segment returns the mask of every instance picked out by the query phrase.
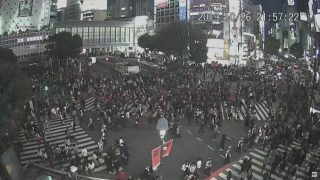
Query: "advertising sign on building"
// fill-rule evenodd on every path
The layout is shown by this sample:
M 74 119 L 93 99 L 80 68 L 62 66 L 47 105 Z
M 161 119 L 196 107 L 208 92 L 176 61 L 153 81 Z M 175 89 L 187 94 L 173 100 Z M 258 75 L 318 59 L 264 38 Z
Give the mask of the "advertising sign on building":
M 288 5 L 290 6 L 294 6 L 295 5 L 295 1 L 294 3 L 295 0 L 288 0 Z
M 179 0 L 179 19 L 182 20 L 182 21 L 187 19 L 187 13 L 186 0 Z
M 158 8 L 164 8 L 168 6 L 168 0 L 155 0 L 155 6 Z

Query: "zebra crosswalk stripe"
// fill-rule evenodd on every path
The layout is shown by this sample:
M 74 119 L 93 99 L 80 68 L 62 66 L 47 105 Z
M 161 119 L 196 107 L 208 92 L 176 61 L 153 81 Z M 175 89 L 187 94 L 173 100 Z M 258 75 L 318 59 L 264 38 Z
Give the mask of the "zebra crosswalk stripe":
M 246 158 L 252 158 L 251 163 L 252 161 L 252 172 L 253 178 L 259 180 L 263 180 L 262 173 L 261 173 L 263 165 L 263 162 L 266 157 L 267 153 L 266 152 L 259 149 L 253 149 L 253 151 L 252 151 L 245 156 L 243 157 Z M 224 171 L 218 174 L 217 177 L 213 177 L 219 180 L 226 179 L 226 178 L 228 171 L 231 171 L 233 180 L 234 179 L 240 179 L 241 174 L 239 174 L 241 167 L 242 160 L 238 160 L 237 162 L 233 164 L 228 168 Z M 295 175 L 297 178 L 297 180 L 307 179 L 305 178 L 309 177 L 300 169 L 298 169 Z M 285 172 L 281 172 L 281 174 L 275 173 L 271 174 L 271 179 L 278 180 L 284 180 Z M 298 141 L 294 141 L 291 145 L 291 147 L 300 148 L 301 146 L 299 142 Z M 277 150 L 281 152 L 285 151 L 285 147 L 283 146 L 279 146 Z M 265 172 L 271 169 L 270 165 L 265 166 Z M 266 147 L 266 151 L 270 150 Z M 287 172 L 288 168 L 286 168 Z
M 97 149 L 98 147 L 97 143 L 79 126 L 75 126 L 75 132 L 71 127 L 71 123 L 73 120 L 68 114 L 66 120 L 61 126 L 61 121 L 59 117 L 53 115 L 53 116 L 49 122 L 50 131 L 45 132 L 46 142 L 51 146 L 63 146 L 67 137 L 65 133 L 68 127 L 70 129 L 70 133 L 75 139 L 77 143 L 79 150 L 85 148 L 86 148 L 88 152 L 88 156 L 93 154 L 93 151 Z M 20 153 L 21 165 L 25 165 L 28 163 L 41 163 L 41 160 L 37 153 L 39 149 L 45 150 L 43 142 L 38 145 L 37 139 L 32 138 L 28 143 L 23 131 L 22 129 L 20 132 L 20 142 L 22 142 L 22 152 Z M 87 110 L 90 110 L 94 108 L 94 102 L 96 98 L 92 97 L 85 100 Z M 54 160 L 54 167 L 58 167 L 62 166 L 65 167 L 69 166 L 70 162 L 66 162 L 62 164 Z M 106 169 L 106 165 L 101 165 L 96 167 L 94 171 L 97 172 Z M 76 107 L 80 108 L 81 105 L 77 104 Z M 36 125 L 39 123 L 34 119 Z M 46 118 L 48 118 L 46 114 Z
M 268 111 L 269 113 L 268 107 L 267 109 L 264 103 L 265 102 L 257 102 L 255 105 L 256 113 L 254 115 L 258 121 L 266 121 L 270 118 L 269 117 Z M 244 99 L 241 99 L 242 105 L 238 113 L 239 117 L 239 118 L 241 121 L 245 120 L 248 109 L 248 107 Z M 223 115 L 224 113 L 227 117 L 226 113 L 227 111 L 225 106 L 223 109 Z

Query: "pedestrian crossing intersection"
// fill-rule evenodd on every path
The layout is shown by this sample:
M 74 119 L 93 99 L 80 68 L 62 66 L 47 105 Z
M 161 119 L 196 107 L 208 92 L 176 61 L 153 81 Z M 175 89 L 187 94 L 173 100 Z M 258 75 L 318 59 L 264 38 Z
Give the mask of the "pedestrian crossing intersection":
M 231 175 L 231 180 L 236 180 L 241 179 L 240 168 L 241 170 L 241 164 L 244 158 L 252 158 L 252 167 L 251 165 L 253 178 L 255 180 L 263 180 L 263 173 L 264 173 L 270 170 L 270 165 L 266 166 L 264 171 L 262 174 L 261 172 L 263 167 L 263 163 L 267 155 L 268 148 L 267 147 L 265 152 L 260 149 L 254 149 L 238 161 L 233 164 L 232 164 L 222 172 L 221 172 L 214 177 L 211 177 L 207 180 L 225 180 L 227 179 L 228 171 L 231 171 L 232 177 Z M 300 167 L 297 171 L 295 175 L 290 179 L 303 180 L 308 178 L 308 176 L 305 171 L 305 167 Z M 270 179 L 275 180 L 285 180 L 285 175 L 288 170 L 287 166 L 285 170 L 285 171 L 280 174 L 276 171 L 272 174 Z M 294 148 L 296 148 L 300 149 L 301 147 L 300 143 L 298 141 L 294 141 L 288 148 L 290 150 Z M 286 147 L 282 145 L 280 145 L 277 150 L 281 152 L 285 151 Z
M 268 121 L 270 117 L 269 118 L 269 113 L 270 111 L 267 105 L 267 102 L 265 101 L 258 101 L 260 102 L 256 102 L 254 106 L 255 109 L 254 110 L 255 113 L 253 114 L 257 121 Z M 247 112 L 249 111 L 248 108 L 248 103 L 243 99 L 241 99 L 241 101 L 242 105 L 240 109 L 237 113 L 238 113 L 239 120 L 243 121 L 244 120 L 245 120 Z M 228 119 L 228 107 L 226 106 L 221 105 L 222 112 L 223 116 L 222 115 L 223 119 L 224 120 Z M 233 115 L 234 119 L 236 116 L 236 112 L 234 112 Z
M 67 128 L 69 128 L 71 136 L 75 138 L 75 142 L 76 142 L 79 150 L 86 148 L 88 152 L 88 157 L 93 158 L 89 156 L 91 156 L 94 150 L 98 149 L 97 143 L 77 124 L 74 129 L 71 126 L 71 122 L 73 122 L 72 118 L 68 114 L 66 120 L 62 125 L 59 116 L 52 115 L 51 120 L 49 120 L 49 129 L 45 133 L 46 142 L 48 143 L 49 147 L 58 146 L 63 146 L 67 137 L 66 133 Z M 41 159 L 37 153 L 40 150 L 45 151 L 45 147 L 43 142 L 39 143 L 35 138 L 30 138 L 29 141 L 26 138 L 22 129 L 20 132 L 20 142 L 22 145 L 22 150 L 20 154 L 20 162 L 22 166 L 23 166 L 29 163 L 43 163 Z M 86 103 L 86 109 L 90 110 L 94 108 L 94 98 L 90 98 L 85 101 Z M 56 168 L 66 167 L 70 165 L 69 162 L 63 163 L 57 161 L 52 162 Z M 106 169 L 105 165 L 101 166 L 95 168 L 94 172 L 100 171 Z M 38 123 L 35 117 L 33 120 L 37 125 Z M 77 108 L 81 107 L 77 104 Z

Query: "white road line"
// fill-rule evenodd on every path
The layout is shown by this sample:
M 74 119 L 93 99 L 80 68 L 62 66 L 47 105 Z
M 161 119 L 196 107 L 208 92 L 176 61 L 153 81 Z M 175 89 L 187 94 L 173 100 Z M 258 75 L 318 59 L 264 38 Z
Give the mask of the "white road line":
M 232 139 L 228 137 L 225 138 L 230 139 L 228 140 L 232 141 Z
M 188 130 L 186 131 L 190 134 L 191 134 L 193 133 Z
M 202 141 L 200 138 L 196 137 L 199 141 Z
M 226 158 L 222 155 L 220 154 L 219 153 L 220 157 L 222 157 L 224 159 Z
M 214 150 L 211 146 L 207 145 L 207 147 L 213 151 Z

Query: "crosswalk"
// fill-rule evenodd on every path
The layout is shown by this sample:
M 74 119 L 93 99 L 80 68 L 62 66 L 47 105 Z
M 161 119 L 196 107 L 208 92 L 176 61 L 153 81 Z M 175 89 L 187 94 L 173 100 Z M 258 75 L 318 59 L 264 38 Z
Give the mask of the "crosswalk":
M 53 116 L 49 122 L 50 131 L 45 132 L 46 141 L 49 145 L 51 147 L 56 145 L 60 146 L 64 145 L 66 137 L 65 132 L 69 126 L 69 129 L 72 121 L 73 121 L 71 117 L 68 114 L 65 122 L 62 126 L 60 120 L 58 116 Z M 20 154 L 20 162 L 22 166 L 23 166 L 29 163 L 42 163 L 41 159 L 37 153 L 39 148 L 44 151 L 45 149 L 43 142 L 39 143 L 35 138 L 30 139 L 28 143 L 23 131 L 22 129 L 20 132 L 20 141 L 22 145 L 22 150 Z M 94 141 L 81 127 L 77 125 L 74 130 L 72 128 L 70 131 L 71 136 L 75 138 L 78 148 L 81 149 L 86 148 L 88 152 L 88 156 L 89 158 L 98 147 L 97 142 Z M 86 99 L 86 110 L 92 110 L 94 107 L 94 97 Z M 57 161 L 53 163 L 56 168 L 66 167 L 70 165 L 68 162 L 62 164 Z M 102 165 L 95 168 L 95 172 L 100 171 L 106 169 L 106 165 Z M 38 124 L 37 120 L 34 119 L 35 124 Z M 77 105 L 78 109 L 81 106 Z
M 255 116 L 256 120 L 261 121 L 268 121 L 269 119 L 269 111 L 270 111 L 268 107 L 267 106 L 267 102 L 265 101 L 255 102 L 255 112 L 253 115 Z M 240 109 L 237 113 L 238 113 L 239 120 L 243 121 L 244 119 L 245 121 L 246 114 L 248 110 L 248 106 L 244 99 L 241 99 L 241 101 L 242 105 Z M 223 120 L 226 120 L 228 116 L 228 107 L 221 105 L 222 112 L 223 116 L 222 115 Z M 234 115 L 235 117 L 235 114 Z
M 265 152 L 260 149 L 254 149 L 245 156 L 240 160 L 233 164 L 232 164 L 222 172 L 221 172 L 214 177 L 210 177 L 209 180 L 223 180 L 227 179 L 228 170 L 232 172 L 232 176 L 231 180 L 237 180 L 241 177 L 239 173 L 241 168 L 242 159 L 252 157 L 252 169 L 253 179 L 256 180 L 263 180 L 263 176 L 261 172 L 262 170 L 264 159 L 266 158 L 268 149 L 267 147 Z M 308 178 L 308 175 L 305 173 L 304 168 L 299 168 L 296 173 L 296 180 L 303 180 Z M 271 175 L 271 179 L 276 180 L 284 180 L 285 174 L 285 172 L 281 172 L 281 175 L 277 174 L 279 173 L 274 173 Z M 290 151 L 292 148 L 296 148 L 300 149 L 301 147 L 300 143 L 298 141 L 294 141 L 288 148 Z M 277 150 L 280 152 L 284 152 L 286 148 L 284 145 L 280 145 Z M 266 172 L 266 170 L 270 170 L 271 166 L 267 165 L 264 172 Z M 287 167 L 286 170 L 288 170 Z

